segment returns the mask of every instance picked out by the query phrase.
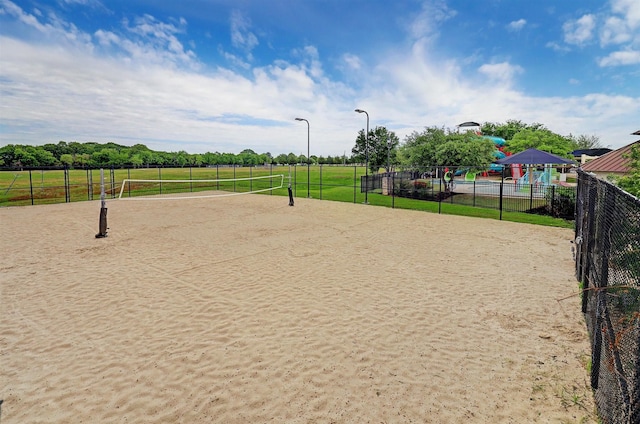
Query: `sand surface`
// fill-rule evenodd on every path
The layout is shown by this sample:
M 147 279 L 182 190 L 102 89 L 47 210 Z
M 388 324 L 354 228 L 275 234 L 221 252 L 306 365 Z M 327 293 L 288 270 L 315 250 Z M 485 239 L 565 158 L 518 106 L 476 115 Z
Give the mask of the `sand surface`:
M 169 201 L 108 201 L 109 236 L 97 240 L 100 201 L 0 209 L 0 391 L 2 424 L 23 423 L 464 423 L 595 423 L 586 367 L 590 351 L 577 291 L 570 248 L 571 230 L 300 198 L 292 208 L 282 196 L 244 195 L 230 197 Z

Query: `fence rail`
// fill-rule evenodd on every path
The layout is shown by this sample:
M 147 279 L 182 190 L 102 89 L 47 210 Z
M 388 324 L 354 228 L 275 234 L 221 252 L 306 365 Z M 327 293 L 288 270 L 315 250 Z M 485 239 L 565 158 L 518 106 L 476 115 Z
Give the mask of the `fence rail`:
M 576 277 L 583 287 L 582 298 L 582 311 L 585 315 L 592 345 L 591 382 L 595 399 L 601 418 L 607 423 L 635 424 L 640 423 L 640 200 L 605 181 L 600 180 L 589 174 L 579 171 L 576 211 Z
M 124 179 L 143 178 L 162 180 L 181 179 L 189 180 L 235 178 L 280 174 L 290 177 L 295 197 L 306 197 L 309 191 L 314 198 L 354 202 L 367 202 L 396 207 L 396 199 L 414 199 L 439 202 L 439 206 L 444 203 L 479 207 L 511 212 L 539 213 L 570 219 L 574 217 L 575 188 L 556 185 L 524 184 L 498 176 L 491 179 L 477 179 L 469 180 L 456 175 L 449 185 L 442 177 L 446 172 L 445 167 L 434 167 L 429 169 L 365 175 L 365 168 L 360 166 L 319 165 L 310 167 L 312 172 L 307 173 L 307 165 L 281 166 L 275 165 L 244 167 L 219 165 L 212 167 L 105 169 L 105 177 L 108 197 L 115 197 Z M 94 200 L 100 197 L 100 174 L 98 169 L 39 168 L 35 169 L 0 169 L 0 206 L 31 205 Z M 288 195 L 285 190 L 271 193 Z M 127 190 L 126 195 L 131 196 L 137 194 Z M 243 190 L 234 185 L 232 190 Z M 191 185 L 188 190 L 195 190 Z

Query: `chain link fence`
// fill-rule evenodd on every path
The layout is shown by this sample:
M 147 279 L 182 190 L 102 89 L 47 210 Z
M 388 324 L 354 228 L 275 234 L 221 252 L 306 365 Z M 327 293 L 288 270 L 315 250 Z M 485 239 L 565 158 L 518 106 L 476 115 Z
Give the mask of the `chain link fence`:
M 640 424 L 640 200 L 609 183 L 579 170 L 576 210 L 576 276 L 582 287 L 582 308 L 590 336 L 592 349 L 591 370 L 591 382 L 596 403 L 603 422 L 619 424 Z

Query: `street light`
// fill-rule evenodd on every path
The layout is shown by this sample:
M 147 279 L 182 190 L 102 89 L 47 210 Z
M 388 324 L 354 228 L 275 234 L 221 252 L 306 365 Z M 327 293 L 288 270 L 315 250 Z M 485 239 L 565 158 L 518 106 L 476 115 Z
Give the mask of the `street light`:
M 365 158 L 366 162 L 365 167 L 366 165 L 365 174 L 365 204 L 368 204 L 368 150 L 369 128 L 369 116 L 366 110 L 359 109 L 355 109 L 355 112 L 360 113 L 365 113 L 367 118 L 365 141 Z
M 307 152 L 307 165 L 308 171 L 307 182 L 308 188 L 307 193 L 307 197 L 310 198 L 310 157 L 309 153 L 310 139 L 310 125 L 308 120 L 306 119 L 298 117 L 294 119 L 297 121 L 305 121 L 307 124 L 308 129 L 307 146 L 308 147 Z
M 391 136 L 389 132 L 387 135 L 387 148 L 388 152 L 387 163 L 387 172 L 389 173 L 391 172 L 390 165 L 390 154 L 391 140 Z

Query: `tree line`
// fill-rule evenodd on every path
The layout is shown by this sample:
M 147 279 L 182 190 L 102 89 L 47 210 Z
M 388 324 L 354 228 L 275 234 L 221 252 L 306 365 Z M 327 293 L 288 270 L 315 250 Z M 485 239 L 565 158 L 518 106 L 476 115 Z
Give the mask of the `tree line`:
M 169 167 L 229 165 L 251 166 L 269 164 L 286 164 L 308 163 L 305 155 L 281 154 L 275 157 L 268 153 L 259 154 L 250 149 L 246 149 L 238 154 L 229 153 L 209 152 L 202 154 L 191 154 L 185 151 L 172 152 L 154 151 L 142 144 L 126 146 L 110 142 L 103 144 L 92 142 L 81 143 L 60 141 L 56 144 L 51 143 L 40 146 L 22 145 L 15 145 L 11 144 L 0 148 L 0 167 L 25 167 L 29 168 L 66 166 L 72 168 L 125 167 L 135 167 L 162 166 Z M 332 157 L 312 156 L 310 162 L 322 164 L 336 164 L 351 163 L 352 158 L 341 156 Z
M 350 156 L 307 156 L 291 153 L 274 156 L 270 153 L 257 153 L 248 148 L 237 154 L 229 153 L 209 152 L 202 154 L 191 154 L 185 151 L 172 152 L 154 151 L 142 144 L 126 146 L 110 142 L 102 144 L 94 142 L 66 142 L 50 143 L 39 146 L 9 144 L 0 148 L 0 167 L 54 167 L 65 166 L 73 168 L 168 166 L 172 167 L 226 165 L 252 166 L 270 164 L 292 165 L 297 164 L 367 164 L 374 174 L 382 167 L 388 171 L 396 167 L 411 168 L 423 168 L 436 165 L 461 166 L 487 166 L 495 160 L 495 145 L 490 141 L 474 133 L 441 127 L 427 127 L 421 132 L 413 132 L 401 142 L 396 134 L 381 125 L 370 130 L 368 136 L 363 129 L 358 133 Z M 515 153 L 532 147 L 562 156 L 571 157 L 570 153 L 575 149 L 600 147 L 599 140 L 594 136 L 564 136 L 554 133 L 541 124 L 527 124 L 513 119 L 503 123 L 485 123 L 480 127 L 482 134 L 500 137 L 506 140 L 506 150 Z

